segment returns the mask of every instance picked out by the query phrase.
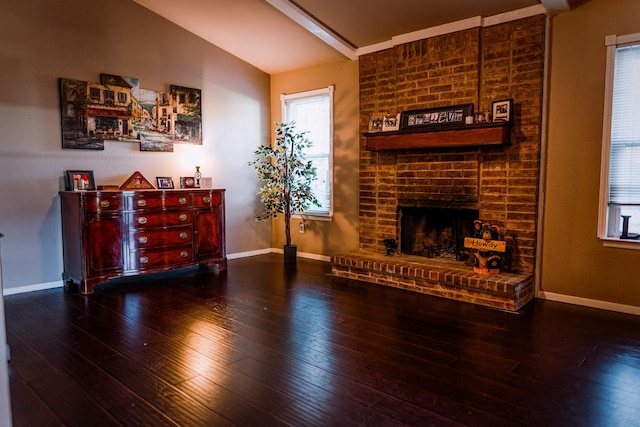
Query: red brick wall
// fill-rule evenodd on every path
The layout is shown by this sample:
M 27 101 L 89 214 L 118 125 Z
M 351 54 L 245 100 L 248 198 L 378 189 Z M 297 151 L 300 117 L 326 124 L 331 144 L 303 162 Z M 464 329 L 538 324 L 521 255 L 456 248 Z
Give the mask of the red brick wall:
M 399 112 L 404 110 L 473 103 L 476 111 L 489 111 L 492 101 L 513 98 L 515 123 L 511 135 L 511 145 L 495 146 L 386 151 L 368 151 L 365 147 L 366 137 L 360 137 L 360 248 L 384 253 L 383 239 L 391 237 L 398 239 L 398 199 L 449 201 L 472 203 L 479 211 L 480 219 L 499 226 L 510 246 L 508 269 L 512 271 L 534 272 L 536 228 L 544 57 L 544 16 L 540 15 L 493 26 L 466 30 L 409 43 L 360 57 L 360 128 L 363 133 L 367 131 L 369 113 L 378 111 Z

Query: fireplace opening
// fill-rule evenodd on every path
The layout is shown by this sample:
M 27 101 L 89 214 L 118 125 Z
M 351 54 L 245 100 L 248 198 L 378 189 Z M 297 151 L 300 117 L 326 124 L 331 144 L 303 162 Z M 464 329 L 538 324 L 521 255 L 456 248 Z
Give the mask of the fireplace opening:
M 479 211 L 473 209 L 451 208 L 416 207 L 400 207 L 400 251 L 405 254 L 460 261 L 465 261 L 469 256 L 469 251 L 464 248 L 464 239 L 473 235 L 474 229 L 474 220 L 478 219 Z

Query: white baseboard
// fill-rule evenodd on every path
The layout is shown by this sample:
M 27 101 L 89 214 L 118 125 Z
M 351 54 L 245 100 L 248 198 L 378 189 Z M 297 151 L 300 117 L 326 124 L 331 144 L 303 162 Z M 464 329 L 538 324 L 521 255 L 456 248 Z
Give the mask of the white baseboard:
M 568 295 L 554 293 L 542 291 L 538 291 L 537 298 L 558 302 L 573 304 L 592 308 L 601 309 L 635 315 L 640 315 L 640 307 L 621 304 L 604 301 L 590 299 Z
M 267 254 L 272 252 L 272 248 L 268 248 L 264 249 L 237 253 L 232 254 L 228 254 L 227 257 L 228 260 L 235 259 L 243 258 L 260 255 Z
M 329 262 L 331 261 L 331 257 L 322 255 L 303 252 L 298 251 L 297 254 L 298 257 L 303 258 L 321 261 L 325 262 Z M 284 250 L 280 248 L 271 248 L 271 253 L 275 253 L 282 254 L 284 253 Z
M 22 286 L 11 288 L 7 288 L 3 289 L 3 295 L 5 296 L 43 290 L 51 289 L 65 286 L 63 280 L 58 280 L 60 281 L 56 281 L 38 284 Z
M 28 285 L 11 288 L 3 289 L 3 295 L 5 296 L 55 288 L 64 287 L 64 283 L 61 279 L 60 281 L 56 281 L 38 284 Z M 237 259 L 260 255 L 271 253 L 276 253 L 283 254 L 283 249 L 271 248 L 267 248 L 265 249 L 229 254 L 227 257 L 228 260 Z M 303 252 L 298 252 L 298 257 L 310 259 L 327 262 L 331 262 L 331 257 Z

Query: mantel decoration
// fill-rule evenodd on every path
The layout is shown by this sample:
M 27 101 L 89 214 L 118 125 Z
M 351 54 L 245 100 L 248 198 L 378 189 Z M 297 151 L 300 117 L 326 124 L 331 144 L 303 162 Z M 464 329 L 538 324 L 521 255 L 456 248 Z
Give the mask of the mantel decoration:
M 264 221 L 276 217 L 280 214 L 284 215 L 285 233 L 285 263 L 296 263 L 297 247 L 291 244 L 291 228 L 290 224 L 292 215 L 302 212 L 312 205 L 321 207 L 311 189 L 311 183 L 317 179 L 316 168 L 312 166 L 312 162 L 305 159 L 304 151 L 313 144 L 307 137 L 307 132 L 296 132 L 295 122 L 288 123 L 276 123 L 276 137 L 273 146 L 259 145 L 255 152 L 255 159 L 248 164 L 253 166 L 259 179 L 264 182 L 258 193 L 265 209 L 264 214 L 256 216 L 256 221 Z
M 494 122 L 508 122 L 512 120 L 513 114 L 513 99 L 506 99 L 492 102 L 492 106 L 491 117 Z
M 458 105 L 425 109 L 404 111 L 401 115 L 401 129 L 411 129 L 437 126 L 454 125 L 460 125 L 465 124 L 465 118 L 469 116 L 473 116 L 474 104 L 472 103 Z
M 60 95 L 62 138 L 62 149 L 81 149 L 104 150 L 104 141 L 136 142 L 140 144 L 140 151 L 173 152 L 173 144 L 180 143 L 202 145 L 201 90 L 171 85 L 169 93 L 152 90 L 141 89 L 137 78 L 106 74 L 100 74 L 100 83 L 60 78 Z

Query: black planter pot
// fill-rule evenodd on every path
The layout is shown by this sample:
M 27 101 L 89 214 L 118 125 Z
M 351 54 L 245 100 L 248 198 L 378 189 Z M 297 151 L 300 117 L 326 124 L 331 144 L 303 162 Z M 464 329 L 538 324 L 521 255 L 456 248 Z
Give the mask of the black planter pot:
M 295 245 L 284 245 L 284 260 L 285 264 L 296 264 L 297 260 L 297 246 Z

